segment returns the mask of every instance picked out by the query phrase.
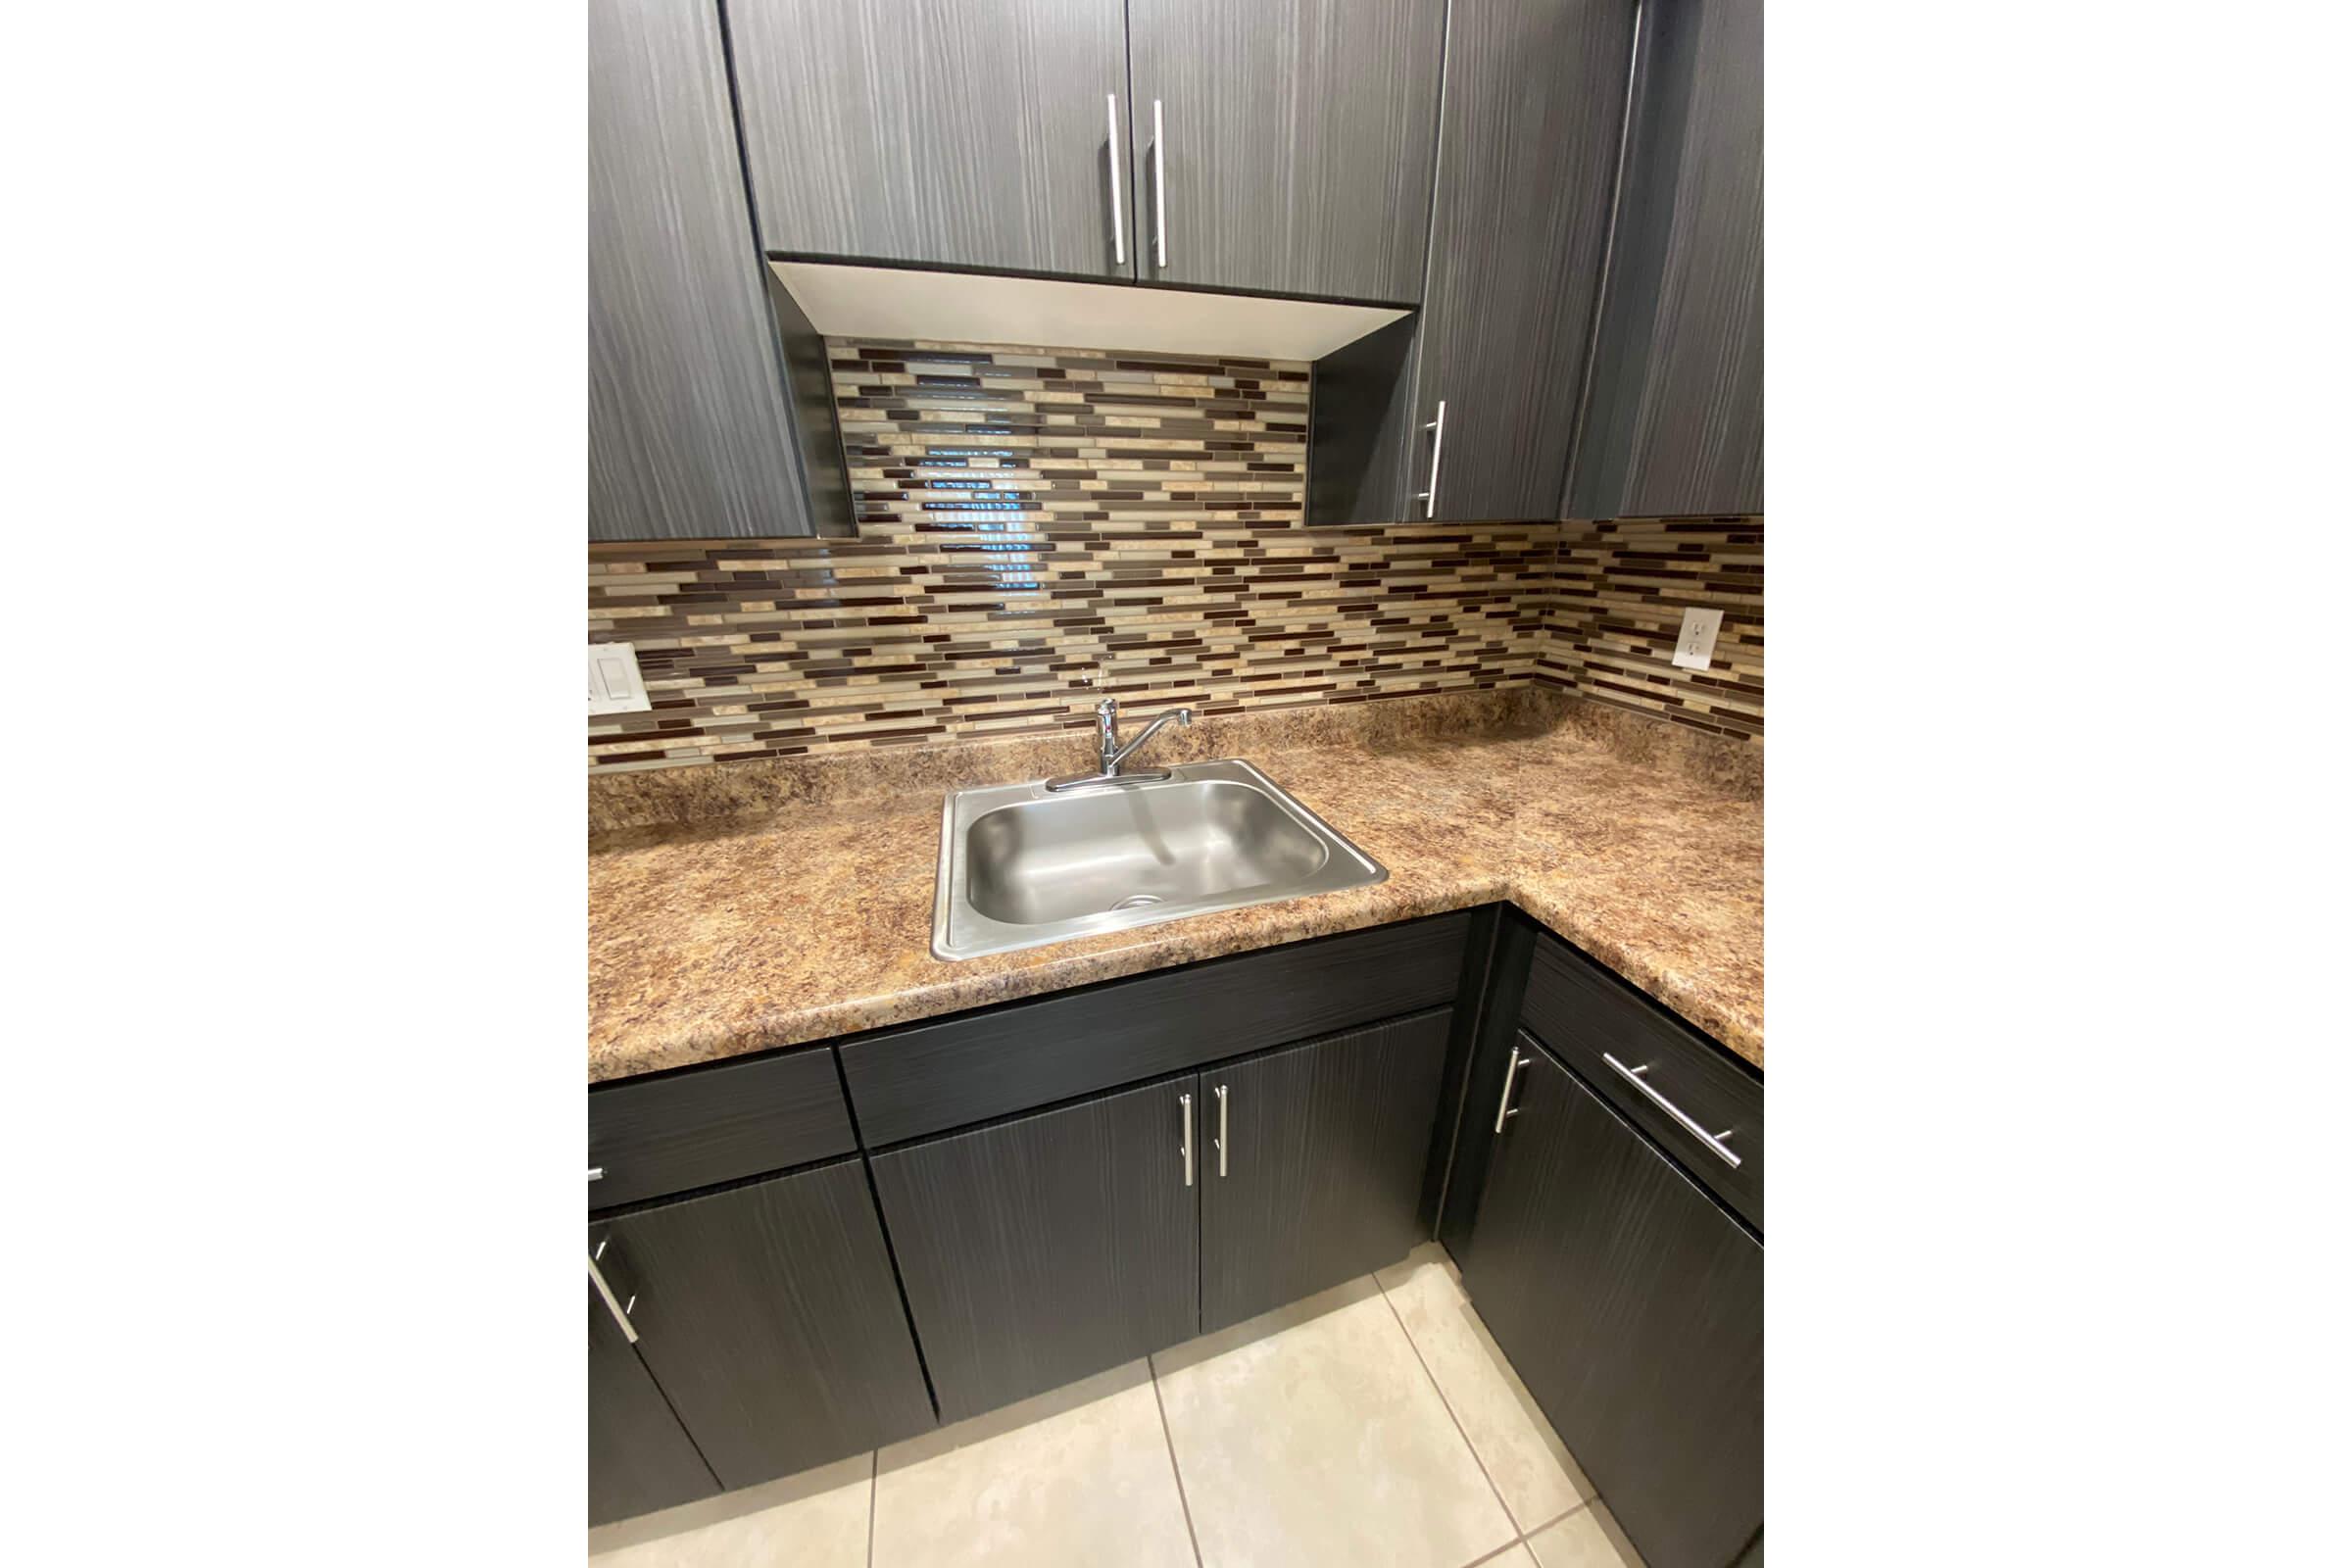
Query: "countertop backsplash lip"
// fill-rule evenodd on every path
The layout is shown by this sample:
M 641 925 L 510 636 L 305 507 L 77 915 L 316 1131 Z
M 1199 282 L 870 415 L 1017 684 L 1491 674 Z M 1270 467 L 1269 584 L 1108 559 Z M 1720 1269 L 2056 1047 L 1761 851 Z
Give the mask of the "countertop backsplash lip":
M 1391 870 L 1387 883 L 949 964 L 930 956 L 928 942 L 941 795 L 935 787 L 808 803 L 789 812 L 613 830 L 591 841 L 590 1081 L 604 1081 L 883 1027 L 1253 949 L 1496 902 L 1510 902 L 1760 1068 L 1762 1061 L 1762 804 L 1706 776 L 1629 760 L 1555 692 L 1396 704 L 1397 724 L 1416 707 L 1430 727 L 1418 743 L 1404 730 L 1366 746 L 1345 718 L 1301 710 L 1297 737 L 1249 759 Z

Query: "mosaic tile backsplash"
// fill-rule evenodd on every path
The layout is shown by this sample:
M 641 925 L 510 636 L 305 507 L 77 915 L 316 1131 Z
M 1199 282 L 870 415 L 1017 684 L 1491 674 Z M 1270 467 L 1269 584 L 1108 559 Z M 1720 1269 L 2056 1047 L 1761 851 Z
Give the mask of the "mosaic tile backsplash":
M 1568 686 L 1581 696 L 1721 735 L 1761 740 L 1763 729 L 1763 522 L 1761 517 L 1623 520 L 1565 523 L 1544 612 L 1544 634 L 1538 662 L 1539 678 Z M 1723 615 L 1710 669 L 1692 672 L 1671 664 L 1686 606 L 1720 609 Z
M 1308 530 L 1302 523 L 1309 368 L 1300 363 L 963 345 L 834 341 L 830 347 L 859 537 L 591 544 L 589 640 L 634 643 L 653 709 L 590 719 L 590 768 L 602 772 L 1085 728 L 1101 693 L 1141 712 L 1180 702 L 1213 713 L 1545 683 L 1721 733 L 1761 736 L 1761 521 L 1577 524 L 1538 521 Z M 1654 633 L 1686 597 L 1727 608 L 1719 655 L 1741 655 L 1713 686 L 1667 665 L 1674 632 Z

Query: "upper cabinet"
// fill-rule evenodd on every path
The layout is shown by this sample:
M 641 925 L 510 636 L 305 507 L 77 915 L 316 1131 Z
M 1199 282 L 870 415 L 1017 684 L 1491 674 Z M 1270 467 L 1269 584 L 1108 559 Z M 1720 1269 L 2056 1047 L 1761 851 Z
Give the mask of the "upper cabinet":
M 1421 299 L 1446 7 L 1443 0 L 1129 0 L 1135 163 L 1140 179 L 1134 232 L 1145 280 L 1393 303 Z
M 1651 0 L 1644 10 L 1623 184 L 1585 426 L 1567 495 L 1567 516 L 1757 514 L 1763 510 L 1762 0 Z
M 791 443 L 776 340 L 745 201 L 718 20 L 712 5 L 664 0 L 593 0 L 589 10 L 590 116 L 589 218 L 590 357 L 589 533 L 591 540 L 787 535 L 812 532 Z
M 1548 516 L 1557 505 L 1567 469 L 1615 188 L 1634 29 L 1634 0 L 1452 0 L 1428 291 L 1423 314 L 1408 506 L 1399 515 L 1449 520 Z
M 1127 57 L 1124 0 L 729 0 L 728 9 L 745 146 L 762 244 L 767 251 L 1087 276 L 1132 277 L 1135 260 L 1126 231 L 1135 191 L 1128 157 Z

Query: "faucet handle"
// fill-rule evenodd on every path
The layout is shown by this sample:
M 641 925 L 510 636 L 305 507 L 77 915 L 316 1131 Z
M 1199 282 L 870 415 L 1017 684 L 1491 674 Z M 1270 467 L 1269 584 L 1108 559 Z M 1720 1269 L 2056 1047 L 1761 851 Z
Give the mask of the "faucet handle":
M 1102 716 L 1115 716 L 1118 710 L 1118 705 L 1115 697 L 1105 695 L 1096 706 L 1096 713 Z

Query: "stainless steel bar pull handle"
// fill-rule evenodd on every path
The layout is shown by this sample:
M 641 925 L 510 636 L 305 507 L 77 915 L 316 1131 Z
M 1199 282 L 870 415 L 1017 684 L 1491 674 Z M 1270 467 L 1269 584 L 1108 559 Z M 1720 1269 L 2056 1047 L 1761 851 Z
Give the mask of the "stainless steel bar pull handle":
M 593 1182 L 602 1179 L 605 1173 L 603 1167 L 589 1167 L 587 1171 L 587 1180 Z
M 1724 1142 L 1734 1135 L 1735 1128 L 1718 1134 L 1709 1134 L 1703 1126 L 1649 1085 L 1642 1075 L 1649 1071 L 1648 1064 L 1629 1067 L 1604 1051 L 1603 1061 L 1670 1117 L 1730 1166 L 1737 1167 L 1741 1164 L 1741 1157 L 1724 1147 Z
M 1525 1059 L 1515 1046 L 1511 1053 L 1494 1128 L 1495 1134 L 1500 1135 L 1508 1118 L 1518 1113 L 1510 1103 L 1517 1072 Z
M 598 1267 L 598 1255 L 604 1250 L 601 1242 L 596 1251 L 588 1257 L 588 1271 L 593 1284 L 628 1343 L 634 1344 L 640 1339 L 625 1309 Z M 635 1298 L 631 1297 L 629 1305 L 633 1306 Z
M 1126 146 L 1120 134 L 1115 93 L 1107 96 L 1107 146 L 1112 231 L 1114 239 L 1114 260 L 1118 266 L 1125 266 L 1124 229 L 1121 196 L 1120 166 L 1125 156 Z
M 1166 239 L 1164 132 L 1161 100 L 1153 101 L 1153 136 L 1152 140 L 1156 266 L 1163 270 L 1167 266 Z
M 1184 1181 L 1187 1188 L 1194 1186 L 1195 1170 L 1192 1110 L 1193 1097 L 1188 1093 L 1179 1096 L 1182 1136 L 1181 1150 L 1184 1162 Z
M 1430 475 L 1431 481 L 1430 489 L 1420 494 L 1419 498 L 1425 502 L 1428 515 L 1434 517 L 1438 496 L 1446 413 L 1446 400 L 1439 400 L 1435 419 L 1424 424 L 1423 429 L 1434 431 Z
M 1215 1145 L 1218 1157 L 1218 1176 L 1223 1179 L 1227 1173 L 1228 1123 L 1228 1086 L 1218 1085 L 1214 1091 L 1218 1105 L 1218 1129 Z

